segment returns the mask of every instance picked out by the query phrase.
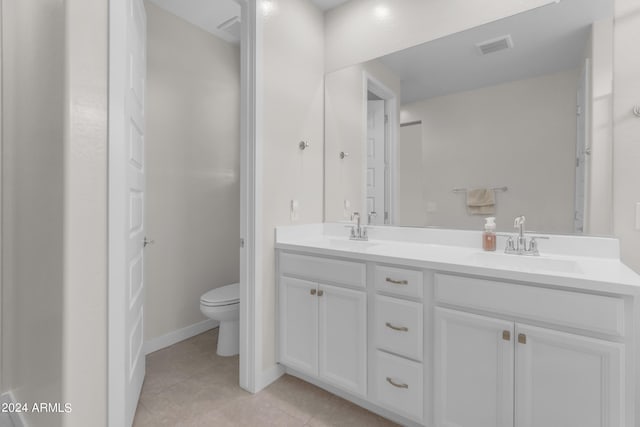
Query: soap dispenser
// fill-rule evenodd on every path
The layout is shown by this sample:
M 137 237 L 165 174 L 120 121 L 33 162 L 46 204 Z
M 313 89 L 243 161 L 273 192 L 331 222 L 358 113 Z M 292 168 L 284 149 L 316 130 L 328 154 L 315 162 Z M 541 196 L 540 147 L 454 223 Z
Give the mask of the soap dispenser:
M 495 221 L 495 217 L 488 217 L 484 220 L 486 221 L 482 238 L 483 242 L 483 250 L 488 251 L 496 251 L 496 236 L 495 232 L 496 226 Z

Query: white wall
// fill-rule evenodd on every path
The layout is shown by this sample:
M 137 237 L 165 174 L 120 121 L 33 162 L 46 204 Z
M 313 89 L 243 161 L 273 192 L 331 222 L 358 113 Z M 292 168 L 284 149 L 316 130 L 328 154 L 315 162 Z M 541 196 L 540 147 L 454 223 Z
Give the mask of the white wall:
M 12 390 L 18 402 L 63 401 L 63 253 L 63 139 L 64 65 L 64 2 L 60 0 L 2 0 L 2 44 L 3 66 L 2 121 L 2 207 L 3 213 L 2 258 L 2 391 Z M 62 426 L 62 416 L 25 414 L 31 426 Z
M 296 199 L 300 205 L 299 219 L 296 224 L 322 222 L 323 216 L 323 69 L 323 13 L 307 0 L 273 0 L 272 12 L 263 18 L 263 79 L 264 83 L 263 114 L 264 131 L 262 137 L 263 167 L 262 186 L 263 196 L 262 205 L 263 241 L 257 244 L 262 244 L 263 260 L 262 282 L 254 285 L 261 287 L 262 299 L 262 331 L 255 331 L 262 339 L 262 365 L 265 372 L 275 368 L 275 327 L 274 226 L 291 224 L 289 208 L 291 200 Z M 297 146 L 301 140 L 307 140 L 311 146 L 302 152 Z
M 424 226 L 426 221 L 424 196 L 422 174 L 422 154 L 423 150 L 422 135 L 422 123 L 400 127 L 397 149 L 397 194 L 396 201 L 397 205 L 396 220 L 396 225 L 409 226 Z
M 637 54 L 640 37 L 640 3 L 636 0 L 616 0 L 615 8 L 614 47 L 614 123 L 613 180 L 614 234 L 621 240 L 622 260 L 640 274 L 640 231 L 635 228 L 636 205 L 640 200 L 640 144 L 639 140 L 640 130 L 640 119 L 632 114 L 633 105 L 640 105 L 640 55 Z
M 367 128 L 366 127 L 367 91 L 365 75 L 369 75 L 384 85 L 396 95 L 396 104 L 400 98 L 400 79 L 381 62 L 373 60 L 363 64 L 358 64 L 325 75 L 325 171 L 325 221 L 349 220 L 351 212 L 360 212 L 365 219 L 365 181 Z M 350 154 L 344 159 L 340 159 L 338 154 L 343 151 Z M 351 208 L 344 210 L 344 200 L 350 201 Z M 398 115 L 400 110 L 398 104 L 395 109 Z
M 229 44 L 149 2 L 144 2 L 147 13 L 147 72 L 146 205 L 146 234 L 156 242 L 145 251 L 145 339 L 150 340 L 206 319 L 199 311 L 199 297 L 212 288 L 236 282 L 239 277 L 239 226 L 240 209 L 239 168 L 239 114 L 240 68 L 239 45 Z
M 575 176 L 576 119 L 575 108 L 578 71 L 573 70 L 430 99 L 402 106 L 402 122 L 422 121 L 423 156 L 422 167 L 412 173 L 416 177 L 422 177 L 424 193 L 415 196 L 435 206 L 435 210 L 428 213 L 425 204 L 423 210 L 425 220 L 423 224 L 455 228 L 481 229 L 484 222 L 483 216 L 467 215 L 464 193 L 452 193 L 453 188 L 467 188 L 508 186 L 508 192 L 497 194 L 496 215 L 499 230 L 511 231 L 513 218 L 520 215 L 527 215 L 527 229 L 549 232 L 571 232 L 573 225 L 573 200 Z
M 549 0 L 530 0 L 526 1 L 502 0 L 471 2 L 467 0 L 395 0 L 391 1 L 369 0 L 352 0 L 327 12 L 325 18 L 325 69 L 330 72 L 347 66 L 363 62 L 403 49 L 537 7 L 552 2 Z
M 65 112 L 65 129 L 64 164 L 65 176 L 64 199 L 64 299 L 63 402 L 71 403 L 73 411 L 63 417 L 64 427 L 106 426 L 107 407 L 107 132 L 108 40 L 108 0 L 66 0 L 66 99 L 62 107 Z

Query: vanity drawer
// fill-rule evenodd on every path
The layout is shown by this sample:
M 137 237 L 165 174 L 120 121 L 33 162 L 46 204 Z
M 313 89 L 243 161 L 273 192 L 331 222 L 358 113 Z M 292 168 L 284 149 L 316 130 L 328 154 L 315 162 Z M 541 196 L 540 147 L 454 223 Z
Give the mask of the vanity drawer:
M 376 352 L 376 369 L 374 382 L 376 395 L 377 400 L 383 405 L 397 411 L 401 414 L 417 420 L 423 420 L 423 365 L 409 360 L 379 351 Z
M 435 274 L 435 298 L 437 302 L 479 310 L 499 313 L 520 318 L 526 318 L 542 322 L 618 336 L 625 336 L 625 315 L 624 300 L 620 298 L 596 295 L 488 280 L 442 274 Z
M 280 270 L 280 274 L 297 276 L 323 282 L 336 283 L 359 287 L 366 287 L 366 264 L 359 262 L 347 261 L 311 256 L 287 253 L 280 253 L 280 259 L 279 264 Z
M 375 289 L 402 296 L 421 298 L 423 297 L 423 273 L 419 271 L 380 265 L 375 265 Z
M 423 356 L 423 304 L 379 295 L 375 295 L 375 336 L 377 348 L 382 349 L 417 360 L 422 360 Z

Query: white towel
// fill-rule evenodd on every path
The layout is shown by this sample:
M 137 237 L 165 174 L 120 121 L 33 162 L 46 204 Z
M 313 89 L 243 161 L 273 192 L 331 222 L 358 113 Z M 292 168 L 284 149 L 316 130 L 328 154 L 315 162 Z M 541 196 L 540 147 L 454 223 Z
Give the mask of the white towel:
M 495 191 L 489 188 L 478 188 L 478 189 L 467 190 L 467 206 L 469 214 L 474 215 L 495 215 Z

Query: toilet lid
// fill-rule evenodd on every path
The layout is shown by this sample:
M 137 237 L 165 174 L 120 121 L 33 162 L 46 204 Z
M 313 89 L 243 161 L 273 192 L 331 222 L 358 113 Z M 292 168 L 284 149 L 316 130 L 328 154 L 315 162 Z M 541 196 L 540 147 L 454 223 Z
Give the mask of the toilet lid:
M 227 285 L 217 288 L 211 290 L 202 295 L 200 301 L 202 304 L 210 306 L 225 305 L 231 304 L 239 302 L 239 283 L 235 283 L 233 284 Z

